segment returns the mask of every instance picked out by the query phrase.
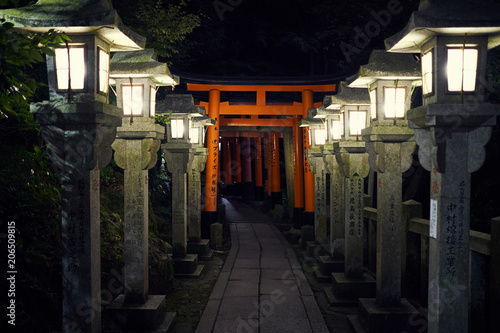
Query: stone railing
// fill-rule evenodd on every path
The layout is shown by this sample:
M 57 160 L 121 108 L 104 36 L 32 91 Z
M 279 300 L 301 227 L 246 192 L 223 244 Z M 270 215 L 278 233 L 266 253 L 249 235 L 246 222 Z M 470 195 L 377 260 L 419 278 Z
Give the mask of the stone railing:
M 485 332 L 490 331 L 492 327 L 499 327 L 500 318 L 494 314 L 500 313 L 500 217 L 491 219 L 491 234 L 470 230 L 470 262 L 471 268 L 469 292 L 470 324 L 478 332 Z M 422 313 L 427 313 L 429 262 L 429 229 L 430 221 L 422 218 L 421 203 L 411 200 L 403 203 L 403 224 L 402 228 L 403 236 L 402 267 L 402 295 L 421 306 L 417 309 Z M 377 208 L 365 207 L 363 213 L 365 220 L 365 227 L 367 231 L 367 241 L 365 249 L 366 259 L 365 264 L 369 271 L 375 272 L 377 247 L 376 242 L 377 218 Z M 454 297 L 453 290 L 443 291 L 443 297 Z M 439 309 L 431 309 L 431 311 L 439 311 Z

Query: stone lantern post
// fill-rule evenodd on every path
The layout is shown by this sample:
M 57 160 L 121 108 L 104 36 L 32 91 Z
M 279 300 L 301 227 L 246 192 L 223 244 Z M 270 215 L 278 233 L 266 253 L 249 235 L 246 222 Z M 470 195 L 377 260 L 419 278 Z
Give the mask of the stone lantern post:
M 401 298 L 402 200 L 402 173 L 410 168 L 415 144 L 412 129 L 407 128 L 407 112 L 411 103 L 411 94 L 415 85 L 421 80 L 418 64 L 411 54 L 392 54 L 377 50 L 372 52 L 368 64 L 361 67 L 357 75 L 350 79 L 349 87 L 366 89 L 368 86 L 371 102 L 371 126 L 362 131 L 362 136 L 369 154 L 371 168 L 377 172 L 377 254 L 376 277 L 376 299 L 366 298 L 360 299 L 360 310 L 367 330 L 374 332 L 407 330 L 409 325 L 408 318 L 417 312 L 406 300 Z
M 25 32 L 43 32 L 54 29 L 65 33 L 71 40 L 62 45 L 54 45 L 55 56 L 47 56 L 47 65 L 50 100 L 30 105 L 36 121 L 41 125 L 41 133 L 47 145 L 47 153 L 61 182 L 62 212 L 61 240 L 62 244 L 63 332 L 101 332 L 100 246 L 100 169 L 108 164 L 112 156 L 111 144 L 116 136 L 116 127 L 121 126 L 122 109 L 108 104 L 109 52 L 143 49 L 146 40 L 124 26 L 109 1 L 87 0 L 74 1 L 40 0 L 35 4 L 25 7 L 0 11 L 0 17 L 14 23 L 16 29 Z
M 408 111 L 409 126 L 415 129 L 415 138 L 419 148 L 419 159 L 424 168 L 431 172 L 431 209 L 430 213 L 428 325 L 428 332 L 467 332 L 469 325 L 469 305 L 470 247 L 469 242 L 471 173 L 482 167 L 485 157 L 484 145 L 490 140 L 491 129 L 500 113 L 500 107 L 486 102 L 489 93 L 485 78 L 487 50 L 500 45 L 500 5 L 489 1 L 428 1 L 421 1 L 418 11 L 413 13 L 407 26 L 397 34 L 386 40 L 386 47 L 390 52 L 421 53 L 423 88 L 423 106 Z
M 314 200 L 315 204 L 314 219 L 314 236 L 317 243 L 322 244 L 327 244 L 326 201 L 326 180 L 325 165 L 323 157 L 322 146 L 325 145 L 327 136 L 325 124 L 321 119 L 313 118 L 317 109 L 311 108 L 308 111 L 308 116 L 299 122 L 299 127 L 309 127 L 309 136 L 310 147 L 306 152 L 311 169 L 314 174 Z
M 212 256 L 213 252 L 210 248 L 210 243 L 208 239 L 201 239 L 201 172 L 204 171 L 208 154 L 208 150 L 205 146 L 205 142 L 206 126 L 214 125 L 216 121 L 205 115 L 205 107 L 198 108 L 203 115 L 202 117 L 193 117 L 190 129 L 190 143 L 195 145 L 195 149 L 193 159 L 187 174 L 188 178 L 188 206 L 187 219 L 188 227 L 187 231 L 188 237 L 187 252 L 191 254 L 197 254 L 200 260 L 209 260 Z
M 341 82 L 338 95 L 330 96 L 328 106 L 339 110 L 343 125 L 342 138 L 333 144 L 336 160 L 338 164 L 339 172 L 343 179 L 344 185 L 344 204 L 343 211 L 345 247 L 344 260 L 344 273 L 332 273 L 333 293 L 338 298 L 350 299 L 362 297 L 372 297 L 374 294 L 375 280 L 363 271 L 363 238 L 364 178 L 368 177 L 369 171 L 368 154 L 365 147 L 365 142 L 361 140 L 361 132 L 369 125 L 370 115 L 370 100 L 368 91 L 360 89 L 348 88 L 345 82 Z
M 148 170 L 156 165 L 160 141 L 164 136 L 165 130 L 163 126 L 155 123 L 156 92 L 159 85 L 172 85 L 176 84 L 166 64 L 158 62 L 152 48 L 140 51 L 116 53 L 111 60 L 110 75 L 116 85 L 117 103 L 123 110 L 122 126 L 118 129 L 116 139 L 112 145 L 115 151 L 114 158 L 117 165 L 124 170 L 124 294 L 118 296 L 107 309 L 108 328 L 119 329 L 151 330 L 157 329 L 159 325 L 168 326 L 170 323 L 163 323 L 165 319 L 165 295 L 149 295 L 149 264 L 148 260 L 149 212 Z M 149 317 L 143 316 L 144 312 L 150 312 Z
M 326 144 L 322 147 L 324 160 L 327 171 L 330 175 L 330 233 L 329 242 L 331 259 L 334 261 L 329 260 L 331 268 L 328 272 L 322 272 L 323 274 L 327 273 L 328 275 L 333 271 L 341 271 L 343 268 L 345 234 L 344 207 L 344 180 L 335 157 L 335 152 L 334 148 L 344 133 L 344 124 L 343 114 L 340 113 L 340 107 L 333 105 L 330 101 L 331 96 L 326 96 L 323 102 L 323 107 L 316 109 L 315 118 L 324 119 L 327 131 Z
M 167 130 L 166 141 L 162 146 L 164 152 L 168 170 L 172 175 L 172 239 L 174 266 L 174 274 L 177 276 L 199 276 L 204 266 L 198 264 L 198 254 L 187 254 L 187 213 L 188 209 L 187 202 L 187 172 L 193 170 L 196 155 L 203 155 L 203 150 L 198 143 L 192 143 L 195 138 L 201 139 L 200 132 L 193 129 L 194 119 L 206 117 L 204 109 L 194 106 L 192 95 L 169 95 L 162 104 L 157 107 L 157 113 L 171 113 L 170 121 L 167 125 Z M 213 124 L 210 120 L 208 123 Z

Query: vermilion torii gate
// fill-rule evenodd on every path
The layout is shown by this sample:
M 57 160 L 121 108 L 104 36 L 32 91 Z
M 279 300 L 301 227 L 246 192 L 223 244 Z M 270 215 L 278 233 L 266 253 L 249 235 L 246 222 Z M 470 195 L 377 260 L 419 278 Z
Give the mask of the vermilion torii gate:
M 226 139 L 232 137 L 248 144 L 250 136 L 254 138 L 255 154 L 255 186 L 262 187 L 261 143 L 264 143 L 264 149 L 266 166 L 269 171 L 266 191 L 269 195 L 280 191 L 279 186 L 280 182 L 278 141 L 279 135 L 283 132 L 285 155 L 289 150 L 291 158 L 287 163 L 287 169 L 293 171 L 293 177 L 287 177 L 287 181 L 293 182 L 293 195 L 289 192 L 289 202 L 293 202 L 294 227 L 299 228 L 304 224 L 314 225 L 314 176 L 310 168 L 305 152 L 309 147 L 309 132 L 307 128 L 300 128 L 298 124 L 301 118 L 307 116 L 308 108 L 321 106 L 323 98 L 318 98 L 319 102 L 314 102 L 314 92 L 320 93 L 335 92 L 336 84 L 318 84 L 296 85 L 266 84 L 261 85 L 188 83 L 187 90 L 193 92 L 209 92 L 208 101 L 200 101 L 199 105 L 206 108 L 208 116 L 216 121 L 215 126 L 208 127 L 207 140 L 207 146 L 209 153 L 206 166 L 205 197 L 205 207 L 202 216 L 202 237 L 208 237 L 211 223 L 217 222 L 218 217 L 217 208 L 217 185 L 220 179 L 219 138 L 224 138 L 224 144 L 222 149 L 227 149 L 229 143 Z M 255 93 L 255 102 L 245 103 L 229 100 L 221 102 L 221 92 L 244 93 Z M 268 102 L 269 95 L 278 93 L 301 93 L 301 101 L 288 100 L 277 103 Z M 248 169 L 248 160 L 243 168 L 246 183 L 251 174 Z M 235 173 L 241 173 L 240 165 L 238 165 Z M 244 160 L 249 157 L 246 153 Z M 292 161 L 293 167 L 288 164 Z

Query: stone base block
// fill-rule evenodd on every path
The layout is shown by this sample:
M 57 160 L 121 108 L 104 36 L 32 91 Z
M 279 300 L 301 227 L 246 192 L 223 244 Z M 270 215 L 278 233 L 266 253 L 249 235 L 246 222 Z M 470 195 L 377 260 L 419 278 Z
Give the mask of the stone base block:
M 219 216 L 218 212 L 204 211 L 202 211 L 201 226 L 201 237 L 204 239 L 209 239 L 210 237 L 210 228 L 212 224 L 218 222 L 219 220 Z M 220 208 L 221 205 L 218 205 L 219 212 L 221 211 Z M 224 215 L 225 213 L 225 205 L 224 207 Z
M 376 282 L 374 278 L 368 274 L 364 273 L 362 278 L 356 279 L 347 279 L 344 273 L 332 273 L 332 283 L 333 293 L 337 299 L 346 299 L 357 300 L 358 298 L 362 298 L 375 297 L 376 293 Z
M 344 261 L 339 259 L 333 259 L 329 256 L 327 255 L 325 256 L 320 256 L 318 263 L 319 263 L 319 268 L 322 274 L 328 277 L 329 281 L 331 278 L 331 273 L 338 272 L 343 272 L 344 270 Z
M 197 265 L 196 269 L 191 273 L 176 273 L 174 270 L 174 277 L 181 279 L 196 279 L 200 277 L 204 269 L 205 265 L 200 264 L 202 265 Z
M 324 291 L 330 305 L 334 307 L 353 307 L 357 306 L 359 300 L 355 299 L 340 299 L 335 296 L 333 292 L 333 288 L 330 286 L 324 288 Z
M 315 241 L 309 241 L 307 242 L 306 243 L 306 252 L 307 256 L 315 258 L 319 258 L 321 256 L 327 255 L 328 253 L 329 252 Z
M 218 220 L 214 222 L 224 223 L 226 219 L 226 208 L 225 204 L 218 204 L 217 207 L 218 216 Z M 205 238 L 204 236 L 203 238 Z
M 323 283 L 327 283 L 331 281 L 331 275 L 324 275 L 321 270 L 320 266 L 316 266 L 313 268 L 313 272 L 315 277 L 318 282 Z
M 166 313 L 166 303 L 164 295 L 150 295 L 147 301 L 143 304 L 131 304 L 125 303 L 125 295 L 120 295 L 104 310 L 104 316 L 105 332 L 167 332 L 171 327 L 176 315 L 175 313 Z
M 207 239 L 201 239 L 199 243 L 189 242 L 187 244 L 187 253 L 190 254 L 197 254 L 200 261 L 204 261 L 211 260 L 213 254 L 213 250 L 211 250 L 210 245 L 210 241 Z
M 417 309 L 410 304 L 406 299 L 401 299 L 401 303 L 399 307 L 381 308 L 376 304 L 376 298 L 360 298 L 358 308 L 359 320 L 364 329 L 368 333 L 375 333 L 384 332 L 391 333 L 410 332 L 415 333 L 421 328 L 421 324 L 416 326 L 411 324 L 425 320 L 423 316 L 419 313 Z
M 180 278 L 192 277 L 195 278 L 199 277 L 203 269 L 204 265 L 198 265 L 198 254 L 189 254 L 184 258 L 172 258 L 173 260 L 174 276 Z
M 281 222 L 283 218 L 284 210 L 283 206 L 280 204 L 276 204 L 274 205 L 273 214 L 273 222 L 278 223 L 280 223 Z

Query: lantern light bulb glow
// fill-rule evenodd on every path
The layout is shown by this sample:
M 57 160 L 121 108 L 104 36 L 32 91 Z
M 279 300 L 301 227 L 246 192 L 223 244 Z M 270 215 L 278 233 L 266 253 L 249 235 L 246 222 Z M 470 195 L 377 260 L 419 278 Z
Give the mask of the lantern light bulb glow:
M 466 49 L 458 48 L 450 48 L 448 51 L 447 74 L 448 80 L 448 90 L 452 92 L 459 92 L 463 91 L 468 92 L 475 90 L 477 69 L 478 53 L 478 49 L 464 48 Z
M 58 89 L 64 90 L 68 90 L 68 82 L 71 81 L 71 90 L 80 90 L 84 89 L 85 73 L 85 53 L 83 47 L 72 47 L 68 48 L 55 48 L 55 60 Z

